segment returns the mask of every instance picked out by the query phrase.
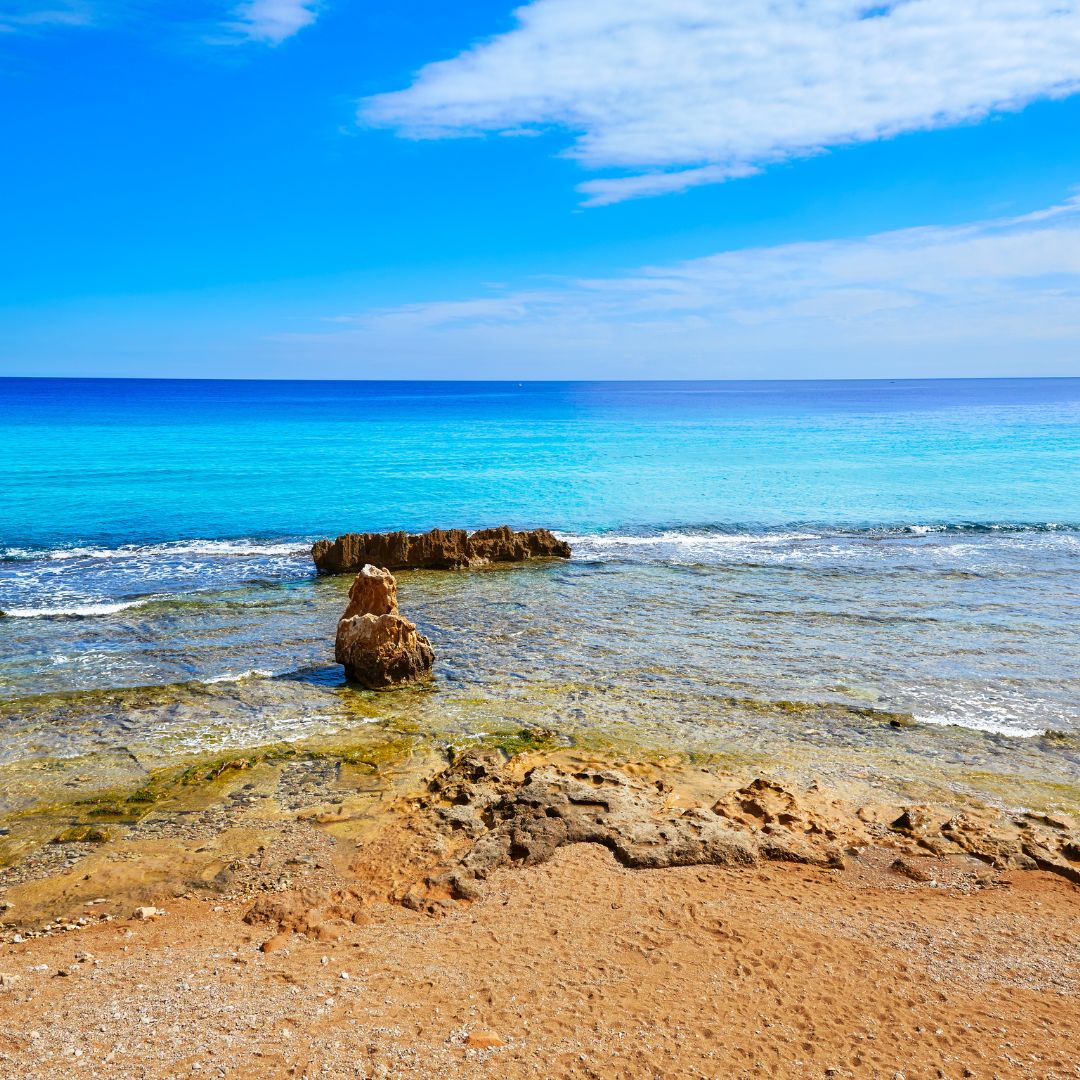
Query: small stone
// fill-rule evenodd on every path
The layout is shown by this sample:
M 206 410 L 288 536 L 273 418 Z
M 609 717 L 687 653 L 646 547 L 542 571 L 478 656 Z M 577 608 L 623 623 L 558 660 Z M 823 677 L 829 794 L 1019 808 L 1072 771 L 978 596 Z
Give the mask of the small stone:
M 142 921 L 150 921 L 161 917 L 165 915 L 165 911 L 152 906 L 141 906 L 136 908 L 133 917 Z
M 894 821 L 890 823 L 890 828 L 896 831 L 909 834 L 919 834 L 925 832 L 929 822 L 925 808 L 917 806 L 910 806 L 905 809 Z
M 926 883 L 931 880 L 931 875 L 921 868 L 902 858 L 897 858 L 891 865 L 891 869 L 895 872 L 915 882 Z
M 349 980 L 350 976 L 348 972 L 342 971 L 339 976 L 341 980 Z
M 478 1029 L 467 1036 L 465 1041 L 467 1046 L 476 1049 L 491 1049 L 505 1046 L 505 1041 L 495 1032 L 489 1029 Z
M 18 975 L 7 973 L 0 973 L 0 987 L 7 989 L 15 986 L 18 982 L 20 977 Z
M 264 941 L 260 947 L 261 951 L 266 954 L 272 953 L 281 950 L 287 943 L 290 936 L 288 932 L 281 932 L 276 935 Z

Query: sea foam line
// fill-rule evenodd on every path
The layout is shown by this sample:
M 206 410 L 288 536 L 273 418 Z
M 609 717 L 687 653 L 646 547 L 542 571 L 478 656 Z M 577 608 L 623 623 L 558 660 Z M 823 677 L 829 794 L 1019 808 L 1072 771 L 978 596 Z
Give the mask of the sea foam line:
M 144 606 L 160 598 L 144 598 L 140 600 L 77 604 L 69 607 L 11 608 L 0 611 L 1 616 L 12 618 L 94 617 L 113 614 L 130 609 Z
M 269 543 L 251 540 L 213 540 L 191 539 L 144 545 L 128 544 L 115 547 L 93 546 L 78 546 L 54 548 L 39 548 L 11 547 L 0 549 L 0 558 L 11 560 L 29 560 L 66 561 L 78 559 L 127 559 L 148 556 L 177 556 L 188 555 L 218 557 L 309 556 L 309 547 L 302 541 Z

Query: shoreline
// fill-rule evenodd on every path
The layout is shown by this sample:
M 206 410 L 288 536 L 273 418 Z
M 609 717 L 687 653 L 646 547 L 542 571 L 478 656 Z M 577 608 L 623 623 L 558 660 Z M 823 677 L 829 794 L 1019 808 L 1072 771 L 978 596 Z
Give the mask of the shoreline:
M 1076 822 L 1032 814 L 1023 823 L 996 812 L 853 802 L 824 789 L 802 788 L 680 760 L 523 746 L 467 750 L 450 761 L 412 746 L 381 762 L 302 757 L 227 762 L 157 800 L 140 820 L 105 842 L 46 845 L 76 855 L 1 893 L 10 902 L 0 952 L 0 1061 L 11 1075 L 172 1076 L 208 1070 L 210 1075 L 409 1076 L 628 1076 L 657 1071 L 692 1076 L 933 1076 L 939 1066 L 950 1076 L 1066 1076 L 1075 1063 L 1068 1016 L 1080 1016 L 1080 971 L 1075 963 L 1080 887 L 1034 866 L 1032 843 L 1080 840 Z M 48 911 L 52 929 L 28 925 Z

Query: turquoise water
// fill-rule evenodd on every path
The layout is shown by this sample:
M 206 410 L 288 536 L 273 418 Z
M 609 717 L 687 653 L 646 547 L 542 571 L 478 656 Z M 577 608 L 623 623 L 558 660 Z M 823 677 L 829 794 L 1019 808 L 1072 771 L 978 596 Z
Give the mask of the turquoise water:
M 0 769 L 64 760 L 87 776 L 103 761 L 153 762 L 173 754 L 399 722 L 465 737 L 515 724 L 543 725 L 571 738 L 599 730 L 682 749 L 779 754 L 793 745 L 838 768 L 880 752 L 882 716 L 915 717 L 903 749 L 913 760 L 1075 781 L 1080 777 L 1072 734 L 1080 731 L 1080 379 L 785 383 L 467 384 L 0 380 L 0 689 Z M 574 560 L 477 574 L 401 574 L 402 601 L 437 646 L 436 688 L 426 694 L 368 696 L 346 688 L 332 660 L 333 629 L 347 582 L 315 577 L 306 549 L 313 539 L 352 530 L 503 524 L 551 526 L 572 540 Z
M 12 547 L 142 544 L 192 539 L 295 538 L 354 529 L 427 528 L 439 523 L 548 522 L 571 531 L 640 530 L 698 526 L 750 529 L 807 525 L 859 528 L 971 523 L 1080 524 L 1080 380 L 1029 380 L 773 383 L 450 384 L 4 380 L 0 384 L 0 476 L 6 496 L 0 511 L 0 537 Z

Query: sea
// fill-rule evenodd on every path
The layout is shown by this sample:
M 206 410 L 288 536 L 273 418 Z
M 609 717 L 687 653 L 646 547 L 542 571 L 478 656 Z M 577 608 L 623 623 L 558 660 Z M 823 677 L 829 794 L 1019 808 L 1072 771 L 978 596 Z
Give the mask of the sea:
M 103 786 L 188 756 L 379 731 L 454 745 L 523 729 L 572 746 L 614 745 L 841 780 L 879 781 L 911 795 L 947 789 L 1020 805 L 1080 798 L 1080 379 L 697 382 L 389 382 L 0 379 L 0 811 L 20 810 L 65 788 Z M 551 528 L 571 543 L 573 558 L 464 572 L 400 572 L 401 606 L 431 640 L 438 658 L 431 686 L 381 695 L 348 687 L 333 660 L 333 637 L 349 581 L 315 574 L 310 543 L 345 532 L 504 525 Z

